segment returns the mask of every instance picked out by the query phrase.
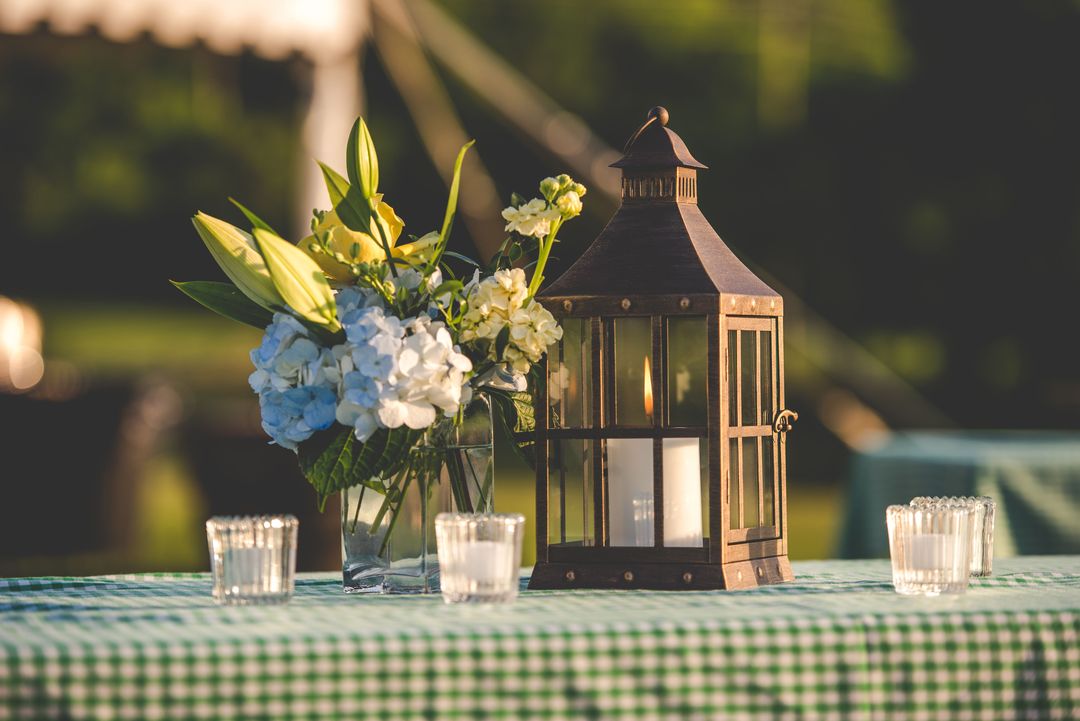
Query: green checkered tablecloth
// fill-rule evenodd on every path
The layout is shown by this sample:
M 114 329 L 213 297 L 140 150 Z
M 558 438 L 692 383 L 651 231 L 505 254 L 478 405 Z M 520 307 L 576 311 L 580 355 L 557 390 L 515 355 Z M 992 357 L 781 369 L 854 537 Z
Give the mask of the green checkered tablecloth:
M 491 608 L 444 605 L 438 597 L 346 597 L 335 574 L 302 575 L 292 604 L 282 607 L 218 608 L 212 603 L 206 574 L 0 580 L 0 719 L 474 719 L 636 718 L 641 719 L 1080 719 L 1080 557 L 1029 557 L 1001 561 L 993 578 L 975 580 L 965 596 L 943 599 L 908 598 L 893 593 L 887 561 L 797 562 L 795 583 L 743 592 L 645 592 L 585 591 L 524 593 L 515 605 Z

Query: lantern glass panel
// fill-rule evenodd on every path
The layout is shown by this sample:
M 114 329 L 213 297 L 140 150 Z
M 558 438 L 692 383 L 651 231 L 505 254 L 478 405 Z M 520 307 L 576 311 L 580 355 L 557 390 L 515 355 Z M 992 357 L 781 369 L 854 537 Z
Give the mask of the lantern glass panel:
M 653 416 L 656 393 L 652 386 L 651 372 L 647 377 L 646 371 L 655 367 L 655 360 L 652 356 L 652 326 L 650 317 L 627 317 L 614 319 L 614 360 L 615 424 L 619 426 L 651 426 Z
M 756 331 L 740 331 L 740 348 L 741 404 L 741 425 L 746 426 L 757 425 L 758 414 L 757 409 L 757 391 L 759 387 L 759 378 L 758 373 Z
M 680 427 L 706 426 L 708 415 L 707 370 L 708 364 L 707 329 L 705 317 L 676 317 L 667 320 L 668 425 Z
M 653 526 L 654 510 L 654 441 L 650 438 L 611 438 L 606 441 L 606 455 L 609 546 L 654 546 Z
M 772 331 L 762 331 L 758 333 L 759 339 L 759 353 L 761 370 L 760 377 L 760 425 L 771 425 L 774 413 L 773 408 L 773 362 Z
M 550 410 L 550 426 L 554 428 L 587 428 L 592 426 L 592 410 L 591 406 L 592 392 L 592 337 L 590 320 L 583 318 L 564 318 L 561 322 L 563 329 L 563 339 L 548 349 L 548 394 Z
M 560 544 L 590 546 L 595 544 L 594 524 L 593 441 L 585 439 L 563 439 L 548 442 L 549 475 L 548 522 L 549 542 L 553 545 Z
M 776 526 L 774 503 L 774 486 L 775 482 L 774 469 L 774 446 L 772 436 L 765 436 L 761 438 L 762 450 L 762 475 L 763 479 L 762 494 L 762 501 L 763 511 L 760 526 Z
M 740 528 L 741 520 L 742 494 L 740 488 L 740 477 L 738 457 L 739 453 L 739 439 L 733 438 L 728 441 L 729 475 L 728 487 L 729 491 L 729 529 L 735 529 Z
M 742 466 L 743 470 L 742 479 L 743 507 L 742 528 L 751 528 L 757 526 L 759 517 L 758 511 L 759 497 L 758 457 L 759 447 L 757 438 L 742 438 Z

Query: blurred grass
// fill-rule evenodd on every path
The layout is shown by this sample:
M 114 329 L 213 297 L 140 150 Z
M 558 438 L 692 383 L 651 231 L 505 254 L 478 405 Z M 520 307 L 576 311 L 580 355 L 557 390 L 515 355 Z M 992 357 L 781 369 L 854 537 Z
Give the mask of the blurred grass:
M 256 329 L 219 317 L 192 304 L 191 309 L 153 306 L 96 304 L 78 305 L 45 303 L 39 307 L 44 327 L 44 351 L 47 359 L 72 362 L 84 375 L 135 376 L 146 373 L 160 372 L 193 390 L 222 391 L 240 395 L 247 393 L 245 379 L 251 370 L 248 354 L 259 342 L 262 333 Z

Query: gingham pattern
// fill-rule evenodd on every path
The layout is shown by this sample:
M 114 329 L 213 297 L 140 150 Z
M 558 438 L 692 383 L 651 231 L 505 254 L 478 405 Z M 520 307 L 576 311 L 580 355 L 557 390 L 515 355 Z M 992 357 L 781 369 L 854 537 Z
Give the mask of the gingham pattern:
M 474 719 L 636 718 L 641 719 L 1076 719 L 1080 714 L 1080 557 L 1001 559 L 992 578 L 975 580 L 966 596 L 947 599 L 902 598 L 891 589 L 887 561 L 795 563 L 796 583 L 743 592 L 528 592 L 510 607 L 445 606 L 438 597 L 346 597 L 335 574 L 301 575 L 292 604 L 282 607 L 220 608 L 213 605 L 206 574 L 0 580 L 0 719 Z

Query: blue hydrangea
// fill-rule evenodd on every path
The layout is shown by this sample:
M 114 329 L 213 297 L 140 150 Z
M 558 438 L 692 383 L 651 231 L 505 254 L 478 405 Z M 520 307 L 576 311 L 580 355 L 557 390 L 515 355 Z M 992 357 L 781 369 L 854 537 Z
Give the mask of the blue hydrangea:
M 249 383 L 255 392 L 262 392 L 271 388 L 282 391 L 305 382 L 305 376 L 315 376 L 322 363 L 322 350 L 310 337 L 309 331 L 297 320 L 289 315 L 277 313 L 264 333 L 260 346 L 251 351 L 250 358 L 256 370 L 249 376 Z
M 263 430 L 279 445 L 294 450 L 317 431 L 327 429 L 334 423 L 337 400 L 334 390 L 326 386 L 303 386 L 282 391 L 269 390 L 259 395 Z
M 358 309 L 372 307 L 382 307 L 382 301 L 376 292 L 371 289 L 350 286 L 337 291 L 335 298 L 338 318 L 342 319 L 350 312 Z

